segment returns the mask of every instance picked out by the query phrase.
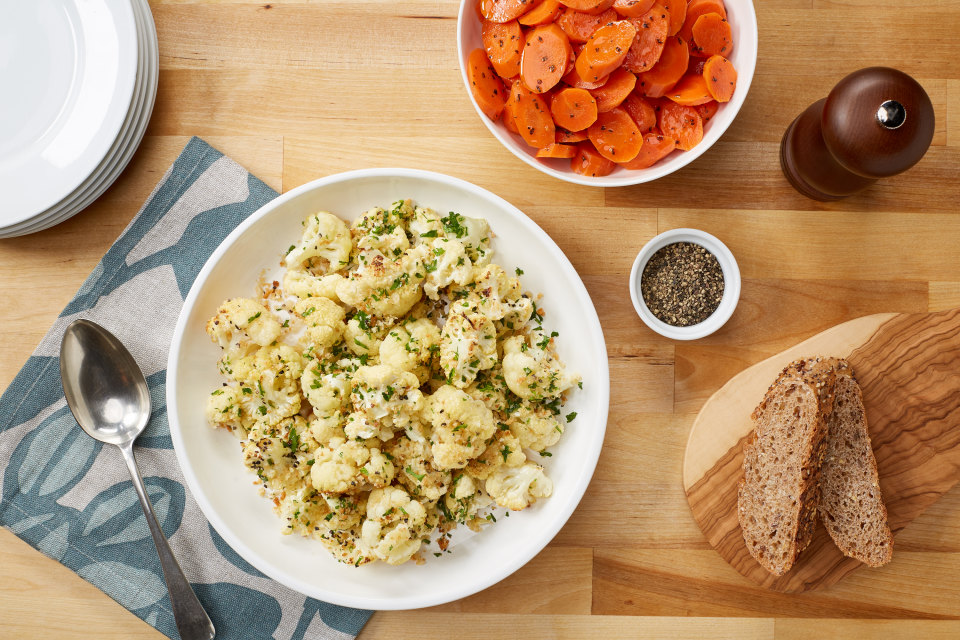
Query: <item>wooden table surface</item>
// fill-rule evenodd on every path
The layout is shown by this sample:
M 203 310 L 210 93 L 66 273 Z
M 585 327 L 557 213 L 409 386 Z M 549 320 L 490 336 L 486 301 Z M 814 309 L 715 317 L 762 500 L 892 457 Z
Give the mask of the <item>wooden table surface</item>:
M 862 569 L 831 589 L 804 595 L 768 593 L 740 576 L 709 547 L 692 517 L 681 486 L 682 453 L 695 414 L 707 397 L 740 370 L 837 323 L 870 313 L 938 310 L 960 305 L 960 64 L 960 3 L 955 0 L 763 0 L 757 4 L 761 44 L 756 76 L 740 116 L 720 141 L 691 166 L 648 185 L 606 190 L 570 185 L 547 177 L 515 159 L 487 132 L 465 94 L 456 57 L 456 0 L 267 0 L 151 0 L 160 40 L 160 91 L 146 139 L 120 180 L 88 210 L 52 230 L 0 243 L 0 271 L 19 294 L 1 308 L 0 390 L 6 388 L 66 303 L 137 210 L 191 135 L 201 136 L 277 190 L 286 191 L 322 176 L 353 169 L 396 166 L 433 170 L 466 179 L 501 195 L 532 217 L 565 250 L 592 295 L 605 332 L 613 382 L 605 447 L 590 488 L 568 524 L 538 557 L 504 582 L 464 600 L 428 610 L 375 614 L 360 638 L 728 638 L 747 639 L 960 637 L 960 489 L 949 493 L 898 537 L 894 561 L 882 569 Z M 931 150 L 915 168 L 843 203 L 823 204 L 802 198 L 783 179 L 778 162 L 778 141 L 791 120 L 850 71 L 877 64 L 895 66 L 917 78 L 932 98 L 938 125 Z M 723 330 L 693 344 L 666 341 L 643 326 L 632 308 L 626 282 L 635 253 L 655 234 L 676 227 L 701 228 L 725 241 L 739 261 L 744 283 L 739 308 Z M 0 638 L 156 638 L 161 635 L 73 573 L 0 529 Z

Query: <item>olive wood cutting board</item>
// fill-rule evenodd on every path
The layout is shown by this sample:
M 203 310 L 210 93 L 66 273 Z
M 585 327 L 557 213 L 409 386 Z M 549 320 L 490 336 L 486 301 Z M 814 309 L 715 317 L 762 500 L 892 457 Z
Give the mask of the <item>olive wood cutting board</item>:
M 862 564 L 842 555 L 819 521 L 812 541 L 789 572 L 779 578 L 766 571 L 747 551 L 738 519 L 738 482 L 742 477 L 743 443 L 754 427 L 749 417 L 781 370 L 794 359 L 810 356 L 834 356 L 848 359 L 861 386 L 870 435 L 878 467 L 882 495 L 888 511 L 890 528 L 895 536 L 960 480 L 960 308 L 944 312 L 921 314 L 882 314 L 866 316 L 834 327 L 756 365 L 735 376 L 706 402 L 696 419 L 687 444 L 684 463 L 684 488 L 694 516 L 710 543 L 727 562 L 748 579 L 770 590 L 799 593 L 831 586 Z

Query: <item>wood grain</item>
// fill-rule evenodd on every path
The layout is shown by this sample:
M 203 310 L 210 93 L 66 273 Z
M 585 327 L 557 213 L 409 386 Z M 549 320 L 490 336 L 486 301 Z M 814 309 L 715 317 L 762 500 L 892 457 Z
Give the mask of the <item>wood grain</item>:
M 789 572 L 778 578 L 759 565 L 746 548 L 738 520 L 737 488 L 742 475 L 742 444 L 753 428 L 750 413 L 783 366 L 799 357 L 822 355 L 848 358 L 863 391 L 863 400 L 880 477 L 880 488 L 887 506 L 889 525 L 895 536 L 960 480 L 960 427 L 960 376 L 956 371 L 956 358 L 960 356 L 960 309 L 925 314 L 880 314 L 855 320 L 824 332 L 739 374 L 708 400 L 697 417 L 688 443 L 684 468 L 684 485 L 696 520 L 720 555 L 744 576 L 763 587 L 777 591 L 808 591 L 830 587 L 862 564 L 843 555 L 820 524 L 809 546 Z

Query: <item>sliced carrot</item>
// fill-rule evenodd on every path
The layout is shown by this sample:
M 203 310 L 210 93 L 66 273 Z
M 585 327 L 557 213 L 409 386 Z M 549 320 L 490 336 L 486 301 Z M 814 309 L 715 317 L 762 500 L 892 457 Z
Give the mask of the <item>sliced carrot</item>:
M 647 133 L 656 127 L 657 121 L 656 113 L 652 105 L 646 100 L 635 93 L 627 97 L 621 107 L 628 113 L 637 125 L 642 133 Z
M 695 108 L 701 116 L 704 126 L 715 115 L 719 108 L 719 103 L 712 101 L 701 105 L 697 105 Z
M 480 11 L 484 18 L 493 22 L 504 23 L 516 19 L 536 6 L 544 0 L 481 0 L 480 7 Z
M 629 18 L 633 19 L 641 17 L 649 11 L 657 0 L 615 0 L 613 6 L 613 10 L 620 16 L 624 18 Z
M 540 26 L 551 23 L 563 13 L 566 8 L 557 0 L 545 0 L 533 9 L 518 18 L 519 23 L 528 26 Z
M 668 102 L 661 105 L 658 118 L 658 125 L 664 136 L 668 137 L 676 141 L 677 148 L 688 151 L 697 145 L 703 139 L 703 129 L 702 120 L 699 114 L 694 108 Z
M 709 102 L 714 100 L 708 89 L 706 81 L 702 75 L 686 75 L 668 92 L 667 97 L 677 104 L 688 106 L 695 106 Z
M 482 10 L 483 0 L 476 0 L 475 6 L 475 10 L 476 14 L 481 22 L 481 23 L 486 20 Z
M 531 146 L 539 149 L 555 142 L 555 126 L 547 106 L 542 97 L 532 92 L 526 87 L 525 82 L 516 82 L 511 90 L 512 109 L 516 125 L 522 138 Z
M 703 75 L 706 81 L 709 92 L 718 102 L 728 102 L 732 97 L 736 88 L 738 74 L 732 62 L 721 56 L 712 56 L 705 62 Z
M 722 18 L 727 19 L 726 11 L 722 0 L 690 0 L 686 10 L 686 15 L 682 27 L 678 33 L 688 45 L 693 46 L 693 35 L 692 31 L 697 19 L 703 15 L 710 13 L 718 13 Z
M 568 59 L 572 56 L 572 49 L 567 36 L 561 28 L 553 23 L 530 30 L 526 35 L 521 64 L 521 76 L 529 89 L 537 93 L 543 93 L 555 86 L 563 76 L 566 69 Z
M 612 9 L 597 16 L 579 12 L 573 9 L 567 9 L 565 13 L 555 21 L 565 32 L 572 43 L 586 43 L 600 26 L 616 21 L 619 17 Z
M 686 0 L 660 0 L 669 13 L 670 17 L 670 26 L 669 35 L 676 35 L 681 29 L 684 23 L 688 8 Z
M 702 75 L 703 71 L 703 67 L 707 59 L 698 57 L 690 56 L 688 64 L 687 74 L 695 74 Z
M 642 145 L 642 135 L 638 126 L 626 111 L 618 107 L 608 112 L 599 114 L 597 120 L 588 130 L 588 136 L 598 152 L 609 160 L 627 162 L 636 156 Z
M 577 155 L 577 148 L 571 145 L 559 144 L 555 143 L 541 149 L 536 153 L 536 157 L 541 158 L 572 158 Z
M 565 88 L 555 94 L 550 103 L 550 109 L 554 123 L 570 131 L 582 131 L 594 123 L 597 118 L 597 102 L 589 92 L 583 89 L 571 88 Z
M 572 43 L 571 44 L 570 55 L 569 55 L 565 69 L 564 75 L 568 74 L 575 69 L 576 57 L 580 50 L 575 49 Z
M 641 92 L 646 96 L 653 97 L 663 97 L 685 73 L 688 66 L 689 54 L 687 46 L 683 39 L 678 36 L 669 37 L 658 62 L 652 69 L 639 75 Z
M 664 6 L 658 3 L 653 6 L 646 14 L 633 21 L 637 33 L 629 51 L 623 62 L 623 67 L 634 73 L 640 73 L 650 70 L 658 61 L 663 51 L 669 32 L 669 14 Z
M 648 168 L 671 153 L 676 148 L 674 140 L 657 133 L 648 133 L 643 136 L 643 143 L 638 153 L 630 162 L 620 163 L 625 169 L 636 170 Z
M 599 177 L 608 175 L 618 166 L 600 154 L 588 140 L 577 145 L 577 153 L 571 161 L 571 168 L 574 172 L 584 176 Z
M 609 76 L 605 76 L 596 82 L 585 82 L 578 74 L 575 67 L 569 71 L 561 80 L 572 87 L 590 90 L 599 88 L 603 86 L 607 83 Z
M 596 31 L 578 56 L 576 64 L 577 71 L 580 77 L 588 81 L 596 81 L 609 74 L 620 65 L 627 54 L 636 34 L 636 29 L 630 21 L 620 20 L 601 27 Z
M 697 19 L 692 30 L 694 45 L 691 49 L 691 53 L 698 56 L 707 57 L 714 55 L 720 55 L 728 58 L 732 52 L 732 31 L 728 21 L 716 13 L 707 13 Z
M 585 130 L 577 132 L 570 132 L 557 127 L 555 135 L 557 144 L 573 144 L 587 140 L 588 140 L 588 136 Z
M 502 83 L 489 60 L 484 49 L 477 48 L 471 53 L 468 60 L 468 77 L 475 100 L 483 113 L 492 119 L 496 119 L 503 109 L 507 97 Z
M 504 110 L 501 113 L 500 120 L 508 131 L 519 135 L 519 130 L 517 127 L 514 116 L 512 115 L 512 111 L 509 107 L 510 103 L 508 102 L 505 106 Z
M 596 100 L 598 113 L 604 113 L 610 111 L 621 104 L 634 89 L 636 82 L 636 77 L 631 73 L 622 67 L 615 70 L 607 76 L 608 80 L 603 86 L 590 92 Z
M 518 22 L 514 20 L 503 24 L 484 20 L 482 28 L 482 38 L 486 52 L 498 75 L 503 78 L 507 78 L 517 75 L 520 71 L 520 65 L 524 40 L 524 34 Z
M 577 11 L 591 15 L 598 15 L 611 8 L 614 4 L 615 0 L 559 0 L 566 6 Z

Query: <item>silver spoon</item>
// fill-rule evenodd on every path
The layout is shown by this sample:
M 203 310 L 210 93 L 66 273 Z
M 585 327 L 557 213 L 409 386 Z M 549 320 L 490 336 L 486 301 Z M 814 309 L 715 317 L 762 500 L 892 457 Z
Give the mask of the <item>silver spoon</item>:
M 94 439 L 119 447 L 125 460 L 158 552 L 178 631 L 182 640 L 212 640 L 216 630 L 184 575 L 155 516 L 133 453 L 133 442 L 146 428 L 151 412 L 151 401 L 148 386 L 142 372 L 131 354 L 115 336 L 96 323 L 86 320 L 76 320 L 67 327 L 61 343 L 60 364 L 64 393 L 69 406 L 80 427 Z

